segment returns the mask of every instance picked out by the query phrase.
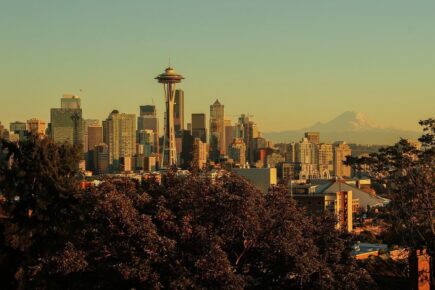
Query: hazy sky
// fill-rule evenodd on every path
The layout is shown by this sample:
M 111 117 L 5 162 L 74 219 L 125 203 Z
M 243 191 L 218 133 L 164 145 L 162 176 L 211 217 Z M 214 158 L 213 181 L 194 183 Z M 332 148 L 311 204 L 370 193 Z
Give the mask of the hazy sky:
M 262 131 L 273 131 L 305 127 L 319 121 L 326 121 L 348 110 L 363 112 L 371 119 L 383 125 L 406 129 L 417 129 L 417 120 L 435 115 L 435 1 L 383 0 L 312 0 L 286 1 L 222 0 L 218 1 L 86 0 L 0 0 L 0 121 L 7 125 L 12 121 L 38 117 L 49 121 L 49 107 L 59 107 L 62 93 L 80 94 L 85 118 L 105 118 L 114 107 L 122 112 L 138 114 L 138 105 L 156 103 L 161 118 L 164 109 L 161 86 L 153 79 L 168 65 L 169 56 L 174 68 L 186 77 L 181 86 L 185 91 L 186 120 L 190 121 L 190 112 L 206 112 L 209 116 L 209 106 L 217 97 L 223 103 L 227 114 L 252 113 Z

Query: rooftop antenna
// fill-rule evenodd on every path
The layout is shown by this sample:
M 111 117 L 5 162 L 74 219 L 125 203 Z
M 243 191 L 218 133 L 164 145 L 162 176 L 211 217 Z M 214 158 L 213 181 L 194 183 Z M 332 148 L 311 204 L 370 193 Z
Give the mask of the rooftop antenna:
M 171 67 L 171 57 L 168 57 L 168 67 Z

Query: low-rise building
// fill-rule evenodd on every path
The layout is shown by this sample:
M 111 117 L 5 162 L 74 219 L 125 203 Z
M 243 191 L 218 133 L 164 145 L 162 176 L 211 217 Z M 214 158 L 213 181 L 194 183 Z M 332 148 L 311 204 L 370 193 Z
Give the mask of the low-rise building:
M 277 184 L 277 172 L 276 168 L 233 168 L 232 172 L 244 177 L 264 194 L 268 193 L 270 187 Z
M 352 191 L 340 191 L 328 193 L 318 191 L 318 186 L 309 184 L 304 184 L 292 186 L 291 192 L 292 196 L 300 207 L 304 207 L 309 214 L 320 215 L 327 211 L 334 214 L 337 219 L 337 228 L 346 230 L 347 231 L 352 231 L 353 225 L 353 214 L 352 206 L 353 204 Z

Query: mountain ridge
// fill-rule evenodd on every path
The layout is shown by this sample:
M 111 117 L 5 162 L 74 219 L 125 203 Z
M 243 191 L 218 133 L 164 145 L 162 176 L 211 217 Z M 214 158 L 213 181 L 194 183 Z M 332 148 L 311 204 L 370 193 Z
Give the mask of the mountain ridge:
M 361 112 L 346 111 L 326 123 L 318 122 L 311 126 L 295 130 L 288 130 L 277 132 L 264 132 L 264 137 L 274 142 L 295 142 L 300 140 L 304 137 L 303 133 L 312 131 L 320 133 L 320 138 L 321 142 L 345 141 L 349 143 L 364 144 L 390 145 L 396 143 L 400 138 L 411 139 L 417 139 L 421 134 L 420 132 L 386 127 L 381 126 L 370 120 Z

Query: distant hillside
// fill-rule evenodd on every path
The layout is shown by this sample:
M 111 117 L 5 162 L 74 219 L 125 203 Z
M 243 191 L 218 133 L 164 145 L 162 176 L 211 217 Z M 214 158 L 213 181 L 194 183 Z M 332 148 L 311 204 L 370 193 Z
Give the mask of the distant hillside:
M 391 128 L 384 128 L 367 119 L 365 115 L 361 113 L 349 112 L 344 112 L 344 113 L 330 121 L 325 123 L 317 123 L 312 126 L 297 130 L 293 130 L 278 132 L 269 132 L 263 133 L 264 137 L 274 142 L 289 142 L 298 141 L 302 138 L 304 133 L 309 131 L 320 132 L 320 136 L 321 142 L 345 141 L 349 143 L 362 144 L 375 144 L 388 145 L 393 144 L 399 140 L 399 138 L 416 139 L 422 134 L 420 132 L 403 130 Z

